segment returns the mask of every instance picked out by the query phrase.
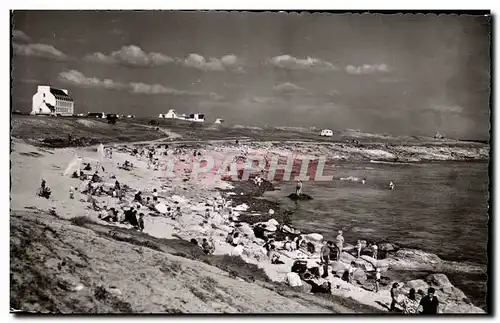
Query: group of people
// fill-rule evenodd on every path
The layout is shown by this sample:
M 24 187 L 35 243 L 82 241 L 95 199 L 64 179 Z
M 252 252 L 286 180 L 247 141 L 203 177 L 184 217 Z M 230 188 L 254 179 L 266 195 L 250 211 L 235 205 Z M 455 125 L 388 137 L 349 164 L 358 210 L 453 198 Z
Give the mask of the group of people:
M 419 289 L 417 293 L 414 288 L 411 288 L 407 296 L 401 294 L 398 283 L 394 283 L 390 291 L 391 299 L 390 311 L 394 312 L 396 311 L 400 311 L 405 314 L 439 314 L 439 301 L 435 294 L 435 289 L 432 287 L 428 288 L 427 295 L 424 295 L 423 291 Z

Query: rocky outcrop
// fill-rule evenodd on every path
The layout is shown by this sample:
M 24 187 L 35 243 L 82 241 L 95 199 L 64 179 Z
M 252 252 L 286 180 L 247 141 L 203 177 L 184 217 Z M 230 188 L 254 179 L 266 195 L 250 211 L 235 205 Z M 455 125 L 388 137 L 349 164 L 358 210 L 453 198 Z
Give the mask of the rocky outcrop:
M 420 250 L 414 249 L 400 249 L 395 252 L 391 252 L 387 254 L 387 259 L 377 260 L 377 266 L 383 266 L 398 270 L 416 270 L 447 273 L 462 272 L 471 273 L 483 273 L 486 271 L 486 267 L 481 265 L 461 262 L 446 261 L 441 259 L 437 255 Z
M 297 195 L 296 193 L 292 193 L 287 196 L 287 197 L 293 200 L 311 200 L 314 199 L 310 196 L 306 194 Z

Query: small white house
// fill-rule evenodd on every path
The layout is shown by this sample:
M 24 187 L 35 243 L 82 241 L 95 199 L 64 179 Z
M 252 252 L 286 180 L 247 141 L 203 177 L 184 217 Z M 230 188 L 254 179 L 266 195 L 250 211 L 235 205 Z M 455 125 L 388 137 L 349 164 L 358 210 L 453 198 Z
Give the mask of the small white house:
M 33 96 L 32 103 L 32 108 L 31 115 L 47 115 L 70 116 L 74 115 L 74 100 L 68 95 L 68 90 L 64 89 L 59 89 L 48 86 L 38 86 L 37 91 Z
M 320 136 L 332 137 L 333 135 L 333 131 L 329 129 L 323 129 L 320 134 Z
M 223 124 L 224 123 L 224 119 L 218 118 L 217 118 L 215 122 L 215 124 Z
M 189 114 L 185 119 L 185 120 L 195 122 L 204 122 L 205 120 L 205 116 L 204 114 L 200 114 L 197 113 L 193 114 Z
M 170 109 L 163 117 L 169 119 L 177 119 L 178 117 L 178 116 L 174 109 Z

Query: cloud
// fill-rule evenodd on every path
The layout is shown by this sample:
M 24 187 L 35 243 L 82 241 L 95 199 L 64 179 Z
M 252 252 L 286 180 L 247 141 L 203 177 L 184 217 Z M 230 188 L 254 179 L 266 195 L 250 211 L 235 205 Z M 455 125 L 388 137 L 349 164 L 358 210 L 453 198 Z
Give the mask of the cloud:
M 83 86 L 116 90 L 128 90 L 131 94 L 154 95 L 173 95 L 196 96 L 205 96 L 209 97 L 213 100 L 219 100 L 223 98 L 216 93 L 212 92 L 211 93 L 191 92 L 168 88 L 160 84 L 148 84 L 140 82 L 135 82 L 125 83 L 119 82 L 109 79 L 101 79 L 94 77 L 88 77 L 76 70 L 70 70 L 59 73 L 59 78 L 61 81 L 79 86 Z
M 152 52 L 151 53 L 147 53 L 137 46 L 132 45 L 128 46 L 123 46 L 120 50 L 113 52 L 109 55 L 98 52 L 88 55 L 83 58 L 86 61 L 99 63 L 116 64 L 120 63 L 120 64 L 144 67 L 158 66 L 175 62 L 175 59 L 164 54 Z
M 37 43 L 38 44 L 13 44 L 13 49 L 15 54 L 25 56 L 34 56 L 48 58 L 58 60 L 64 60 L 68 58 L 66 54 L 63 53 L 54 47 L 50 45 Z
M 19 30 L 13 30 L 12 33 L 12 37 L 14 41 L 28 42 L 32 41 L 30 40 L 32 39 L 23 32 Z
M 286 102 L 281 98 L 277 97 L 254 97 L 250 99 L 251 104 L 252 103 L 263 104 L 277 104 Z
M 207 59 L 199 54 L 191 53 L 184 59 L 169 56 L 164 54 L 155 52 L 147 53 L 138 46 L 130 45 L 124 46 L 119 50 L 108 55 L 101 52 L 96 52 L 85 56 L 82 60 L 89 62 L 112 64 L 120 64 L 144 67 L 152 67 L 175 63 L 179 63 L 184 66 L 198 69 L 204 71 L 230 71 L 244 73 L 244 62 L 236 56 L 231 54 L 217 58 L 211 57 Z
M 365 64 L 361 66 L 359 66 L 347 65 L 345 69 L 347 73 L 355 75 L 364 75 L 378 73 L 385 73 L 389 72 L 389 67 L 385 64 L 375 64 L 371 65 L 369 64 Z
M 463 107 L 456 105 L 433 105 L 426 109 L 428 111 L 440 113 L 445 113 L 458 114 L 462 113 L 463 109 Z
M 243 61 L 236 56 L 231 54 L 220 57 L 222 58 L 217 58 L 211 57 L 207 59 L 201 55 L 193 53 L 187 56 L 183 61 L 184 66 L 190 67 L 205 71 L 225 71 L 225 70 L 243 73 L 244 71 L 244 65 Z
M 299 93 L 306 94 L 304 93 L 309 93 L 309 90 L 306 89 L 295 84 L 288 82 L 279 84 L 273 86 L 274 91 L 286 94 Z
M 71 70 L 69 71 L 64 71 L 59 74 L 59 79 L 64 82 L 82 86 L 86 86 L 103 88 L 110 89 L 115 89 L 117 90 L 126 88 L 125 84 L 108 79 L 101 79 L 93 77 L 87 77 L 82 73 L 76 70 Z
M 129 85 L 129 86 L 131 93 L 138 94 L 150 94 L 148 95 L 158 94 L 182 95 L 188 94 L 188 92 L 165 87 L 159 84 L 151 84 L 153 85 L 143 83 L 141 82 L 137 83 L 132 81 Z
M 309 70 L 328 71 L 332 71 L 337 69 L 332 63 L 315 58 L 310 57 L 306 57 L 305 59 L 296 58 L 292 56 L 288 55 L 283 55 L 272 57 L 269 61 L 269 63 L 274 66 L 279 68 L 293 70 Z

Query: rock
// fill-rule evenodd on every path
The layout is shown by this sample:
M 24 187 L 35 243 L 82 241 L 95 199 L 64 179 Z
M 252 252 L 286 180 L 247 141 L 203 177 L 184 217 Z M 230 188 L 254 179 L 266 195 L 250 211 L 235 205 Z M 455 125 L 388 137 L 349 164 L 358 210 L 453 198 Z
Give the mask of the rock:
M 421 250 L 413 249 L 399 249 L 394 255 L 395 258 L 398 258 L 408 260 L 417 261 L 420 263 L 436 263 L 441 262 L 441 260 L 437 255 L 430 253 L 425 252 Z
M 272 215 L 276 212 L 272 209 L 269 209 L 269 213 L 268 211 L 269 215 Z
M 246 223 L 242 223 L 238 229 L 240 232 L 246 235 L 247 235 L 252 238 L 254 237 L 254 232 L 250 225 Z
M 310 196 L 306 194 L 296 195 L 298 194 L 292 193 L 291 194 L 287 196 L 289 198 L 293 200 L 311 200 L 314 199 Z
M 353 280 L 358 282 L 358 283 L 362 285 L 365 284 L 366 280 L 367 280 L 367 276 L 365 271 L 359 268 L 358 268 L 354 271 L 353 276 Z
M 429 286 L 425 281 L 421 279 L 416 279 L 418 280 L 414 280 L 406 282 L 404 287 L 408 289 L 407 291 L 408 293 L 411 288 L 414 288 L 417 293 L 418 290 L 422 290 L 425 294 L 426 293 Z
M 452 286 L 447 276 L 443 274 L 437 273 L 433 274 L 432 274 L 426 277 L 426 281 L 430 284 L 440 287 L 448 287 Z
M 383 243 L 376 244 L 378 245 L 378 250 L 387 252 L 392 251 L 394 251 L 396 248 L 390 243 L 385 242 Z
M 304 239 L 315 241 L 321 241 L 323 240 L 323 236 L 320 234 L 316 233 L 312 233 L 310 234 L 309 234 L 303 237 L 306 238 Z
M 112 287 L 114 288 L 110 288 L 109 287 L 108 292 L 114 295 L 118 295 L 121 296 L 122 294 L 121 290 L 117 288 Z
M 85 287 L 84 285 L 80 283 L 81 284 L 77 284 L 74 288 L 74 291 L 79 291 L 84 289 Z
M 277 231 L 277 226 L 273 225 L 267 225 L 265 228 L 266 231 L 275 232 Z
M 357 267 L 362 269 L 365 271 L 373 271 L 375 270 L 374 266 L 370 263 L 360 258 L 360 259 L 355 260 L 356 265 Z
M 333 273 L 338 276 L 341 277 L 342 277 L 342 275 L 347 268 L 347 266 L 343 263 L 339 261 L 335 261 L 331 263 L 331 268 Z
M 279 226 L 279 222 L 273 218 L 274 219 L 271 219 L 267 221 L 267 225 L 270 225 Z

